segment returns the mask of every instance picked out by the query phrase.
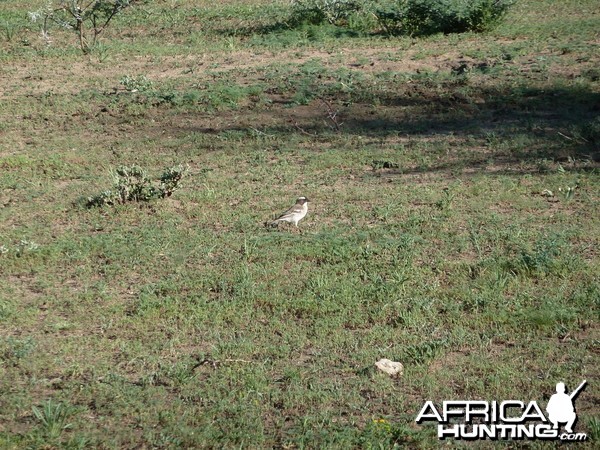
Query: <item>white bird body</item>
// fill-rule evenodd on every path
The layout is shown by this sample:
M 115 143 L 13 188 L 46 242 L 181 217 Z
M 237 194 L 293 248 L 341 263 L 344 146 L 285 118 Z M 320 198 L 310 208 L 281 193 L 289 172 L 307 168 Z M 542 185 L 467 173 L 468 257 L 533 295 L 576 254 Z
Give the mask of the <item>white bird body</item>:
M 307 204 L 309 200 L 305 197 L 299 197 L 294 205 L 279 217 L 270 224 L 276 225 L 281 222 L 285 222 L 292 223 L 297 227 L 299 221 L 303 219 L 306 215 L 308 211 L 308 206 Z

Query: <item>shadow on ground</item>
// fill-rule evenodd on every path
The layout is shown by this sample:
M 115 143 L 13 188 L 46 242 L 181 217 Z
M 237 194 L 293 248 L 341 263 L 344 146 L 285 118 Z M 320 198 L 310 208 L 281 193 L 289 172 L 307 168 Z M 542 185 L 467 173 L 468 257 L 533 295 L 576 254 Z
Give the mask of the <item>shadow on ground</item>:
M 519 166 L 525 164 L 535 164 L 542 160 L 558 162 L 581 162 L 570 167 L 579 170 L 594 170 L 600 166 L 600 94 L 585 89 L 559 88 L 470 89 L 466 94 L 454 89 L 428 91 L 426 87 L 408 85 L 394 95 L 381 96 L 367 102 L 364 98 L 359 101 L 333 96 L 312 99 L 307 105 L 295 105 L 289 100 L 274 102 L 271 107 L 261 111 L 252 110 L 245 114 L 236 111 L 235 120 L 220 122 L 226 124 L 213 127 L 200 125 L 180 128 L 176 131 L 217 134 L 226 132 L 257 133 L 282 137 L 300 134 L 317 139 L 331 140 L 332 135 L 369 137 L 382 139 L 433 140 L 448 140 L 448 136 L 452 136 L 455 146 L 468 139 L 472 141 L 465 147 L 473 147 L 473 139 L 478 140 L 483 152 L 459 157 L 450 155 L 448 161 L 427 171 L 439 171 L 472 167 L 478 168 L 492 161 L 502 166 Z

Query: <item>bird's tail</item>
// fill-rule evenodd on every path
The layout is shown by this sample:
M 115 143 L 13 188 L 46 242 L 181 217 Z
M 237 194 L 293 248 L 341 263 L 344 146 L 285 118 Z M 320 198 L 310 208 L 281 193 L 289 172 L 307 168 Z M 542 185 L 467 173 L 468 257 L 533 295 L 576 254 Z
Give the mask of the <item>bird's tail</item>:
M 265 227 L 278 227 L 281 222 L 282 221 L 278 219 L 273 221 L 268 221 L 264 223 Z

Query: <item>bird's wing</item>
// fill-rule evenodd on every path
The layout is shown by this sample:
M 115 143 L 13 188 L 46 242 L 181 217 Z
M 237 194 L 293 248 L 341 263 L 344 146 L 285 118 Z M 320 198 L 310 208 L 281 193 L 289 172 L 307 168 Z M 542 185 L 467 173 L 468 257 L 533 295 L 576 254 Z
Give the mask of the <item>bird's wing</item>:
M 277 218 L 276 220 L 280 220 L 288 218 L 290 218 L 292 215 L 302 213 L 303 209 L 301 205 L 296 204 L 293 206 Z

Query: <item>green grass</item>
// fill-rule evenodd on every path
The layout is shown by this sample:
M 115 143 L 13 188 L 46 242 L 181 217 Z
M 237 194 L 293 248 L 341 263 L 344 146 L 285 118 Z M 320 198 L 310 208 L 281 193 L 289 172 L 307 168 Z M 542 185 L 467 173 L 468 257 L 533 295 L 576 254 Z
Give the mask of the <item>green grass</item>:
M 434 448 L 440 444 L 432 427 L 413 423 L 425 400 L 476 399 L 536 399 L 544 405 L 559 380 L 572 388 L 585 378 L 591 385 L 577 399 L 578 431 L 598 436 L 599 301 L 598 143 L 599 61 L 596 42 L 600 11 L 593 1 L 519 2 L 492 32 L 415 38 L 343 33 L 333 26 L 282 27 L 290 2 L 151 2 L 117 17 L 90 56 L 83 56 L 73 35 L 57 30 L 47 48 L 26 13 L 44 4 L 9 0 L 0 15 L 0 448 L 393 448 Z M 81 200 L 110 188 L 115 167 L 139 165 L 153 177 L 178 164 L 190 166 L 180 189 L 168 198 L 88 209 Z M 301 194 L 313 200 L 299 230 L 262 226 Z M 373 366 L 380 357 L 403 362 L 406 371 L 400 379 L 387 378 Z

